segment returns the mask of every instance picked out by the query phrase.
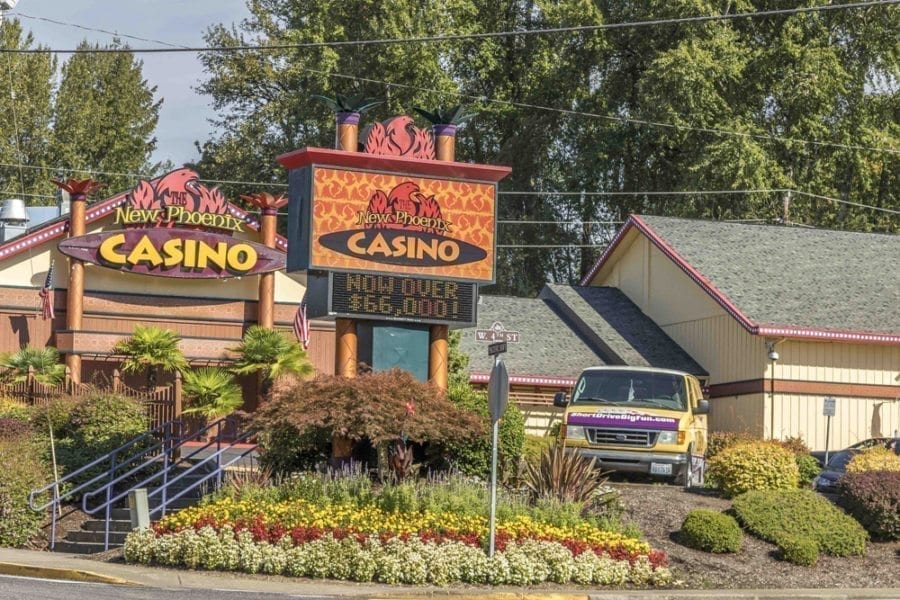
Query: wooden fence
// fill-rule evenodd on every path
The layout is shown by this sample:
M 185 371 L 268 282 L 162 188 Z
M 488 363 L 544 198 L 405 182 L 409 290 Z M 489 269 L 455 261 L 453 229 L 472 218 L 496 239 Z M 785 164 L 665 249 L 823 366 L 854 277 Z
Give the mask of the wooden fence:
M 26 379 L 18 382 L 8 383 L 0 383 L 0 395 L 31 405 L 45 405 L 60 397 L 68 396 L 77 398 L 95 394 L 114 393 L 137 399 L 143 403 L 150 419 L 150 427 L 154 428 L 168 421 L 182 417 L 182 379 L 180 373 L 176 373 L 174 385 L 158 387 L 154 390 L 137 390 L 124 385 L 118 370 L 114 370 L 112 382 L 107 386 L 98 386 L 94 384 L 78 384 L 73 381 L 67 367 L 64 381 L 56 385 L 47 385 L 37 381 L 33 367 L 29 367 Z

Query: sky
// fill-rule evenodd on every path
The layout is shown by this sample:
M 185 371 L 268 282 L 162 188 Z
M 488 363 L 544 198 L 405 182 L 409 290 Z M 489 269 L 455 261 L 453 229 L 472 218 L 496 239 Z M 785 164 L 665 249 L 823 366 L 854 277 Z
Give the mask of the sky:
M 244 0 L 174 0 L 170 2 L 154 0 L 20 0 L 15 9 L 6 13 L 6 19 L 18 15 L 24 29 L 33 32 L 36 42 L 54 48 L 73 48 L 84 39 L 96 43 L 107 43 L 113 39 L 112 35 L 25 17 L 43 17 L 80 26 L 96 28 L 188 46 L 203 46 L 203 34 L 210 25 L 238 23 L 249 14 Z M 157 148 L 153 156 L 154 161 L 170 160 L 176 166 L 199 158 L 193 142 L 206 140 L 214 130 L 207 119 L 214 117 L 209 98 L 196 93 L 193 88 L 204 79 L 203 69 L 196 55 L 191 53 L 140 54 L 144 76 L 150 85 L 157 87 L 157 99 L 163 99 L 156 132 Z M 123 39 L 133 48 L 160 46 L 134 40 Z M 61 62 L 71 55 L 60 55 Z

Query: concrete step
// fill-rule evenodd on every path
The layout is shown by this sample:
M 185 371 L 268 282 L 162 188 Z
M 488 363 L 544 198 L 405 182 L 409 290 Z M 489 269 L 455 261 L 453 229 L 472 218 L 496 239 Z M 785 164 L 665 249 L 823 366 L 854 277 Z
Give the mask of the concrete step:
M 66 536 L 64 541 L 70 542 L 89 544 L 98 544 L 102 546 L 104 541 L 104 533 L 102 530 L 98 531 L 91 531 L 79 530 L 77 531 L 70 531 Z M 119 546 L 123 545 L 128 534 L 127 532 L 117 531 L 110 531 L 109 536 L 109 540 L 110 546 Z
M 58 540 L 53 550 L 54 552 L 74 554 L 92 554 L 106 551 L 102 542 L 98 543 L 71 542 L 64 540 Z M 110 548 L 116 547 L 111 544 Z
M 91 519 L 82 524 L 82 529 L 86 531 L 96 532 L 98 531 L 102 533 L 105 528 L 105 522 L 102 520 Z M 110 520 L 110 532 L 130 532 L 132 529 L 131 522 L 122 520 Z

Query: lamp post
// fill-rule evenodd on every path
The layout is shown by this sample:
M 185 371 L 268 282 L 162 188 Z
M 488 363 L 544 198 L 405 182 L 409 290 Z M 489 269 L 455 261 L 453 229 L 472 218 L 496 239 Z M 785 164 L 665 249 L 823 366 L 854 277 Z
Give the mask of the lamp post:
M 773 342 L 768 344 L 768 358 L 771 362 L 770 381 L 770 438 L 775 439 L 774 431 L 775 415 L 775 367 L 780 355 L 775 349 L 775 343 Z

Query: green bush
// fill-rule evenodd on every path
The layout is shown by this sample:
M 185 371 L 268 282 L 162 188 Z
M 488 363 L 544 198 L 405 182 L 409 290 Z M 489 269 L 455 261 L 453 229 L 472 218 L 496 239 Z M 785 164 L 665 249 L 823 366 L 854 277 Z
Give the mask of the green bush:
M 527 464 L 539 464 L 541 455 L 544 450 L 554 445 L 556 438 L 548 436 L 525 435 L 523 449 L 522 457 Z
M 760 441 L 760 438 L 748 432 L 737 432 L 717 431 L 709 434 L 706 455 L 706 460 L 708 461 L 725 449 L 739 443 L 753 441 Z
M 877 446 L 865 450 L 855 455 L 846 466 L 846 473 L 857 473 L 869 471 L 900 471 L 900 456 L 892 450 L 882 446 Z
M 787 536 L 779 545 L 781 559 L 794 564 L 805 566 L 813 566 L 817 563 L 819 556 L 819 548 L 817 542 L 812 539 L 804 537 Z
M 799 475 L 799 487 L 809 487 L 816 476 L 821 472 L 821 468 L 819 462 L 812 456 L 808 454 L 795 454 L 795 461 L 798 467 Z
M 313 469 L 327 460 L 330 455 L 331 445 L 331 435 L 326 429 L 310 427 L 303 434 L 294 426 L 287 424 L 281 424 L 260 432 L 259 437 L 259 459 L 262 467 L 270 470 L 277 475 L 283 475 Z
M 4 398 L 0 398 L 0 418 L 10 418 L 25 421 L 29 421 L 31 412 L 28 406 L 12 399 Z
M 491 439 L 492 433 L 487 393 L 473 389 L 469 384 L 457 382 L 451 385 L 448 391 L 449 400 L 459 408 L 478 415 L 484 424 L 483 434 L 476 439 L 458 443 L 442 444 L 441 455 L 463 473 L 486 478 L 490 476 L 491 456 Z M 518 407 L 513 403 L 509 403 L 500 421 L 498 436 L 499 440 L 498 463 L 505 468 L 511 468 L 515 466 L 522 454 L 525 439 L 524 426 L 524 417 Z
M 722 450 L 708 462 L 708 470 L 710 478 L 716 481 L 725 495 L 731 497 L 753 490 L 797 489 L 799 481 L 799 470 L 793 454 L 776 443 L 756 441 L 738 443 Z
M 867 471 L 858 473 L 847 473 L 838 480 L 841 505 L 869 531 L 875 538 L 887 540 L 900 540 L 900 471 Z
M 859 523 L 824 498 L 811 490 L 781 490 L 750 491 L 736 497 L 733 502 L 733 509 L 739 522 L 755 536 L 780 546 L 789 538 L 807 538 L 817 543 L 819 549 L 827 554 L 834 556 L 865 555 L 867 533 Z
M 0 471 L 3 475 L 0 479 L 0 546 L 21 547 L 38 534 L 44 517 L 42 513 L 34 512 L 27 506 L 29 492 L 47 483 L 50 479 L 49 468 L 35 453 L 23 450 L 22 439 L 14 440 L 0 440 Z
M 689 512 L 683 523 L 679 536 L 680 541 L 686 546 L 707 552 L 718 553 L 735 553 L 740 551 L 743 540 L 743 533 L 737 521 L 729 515 L 711 509 L 696 509 Z

